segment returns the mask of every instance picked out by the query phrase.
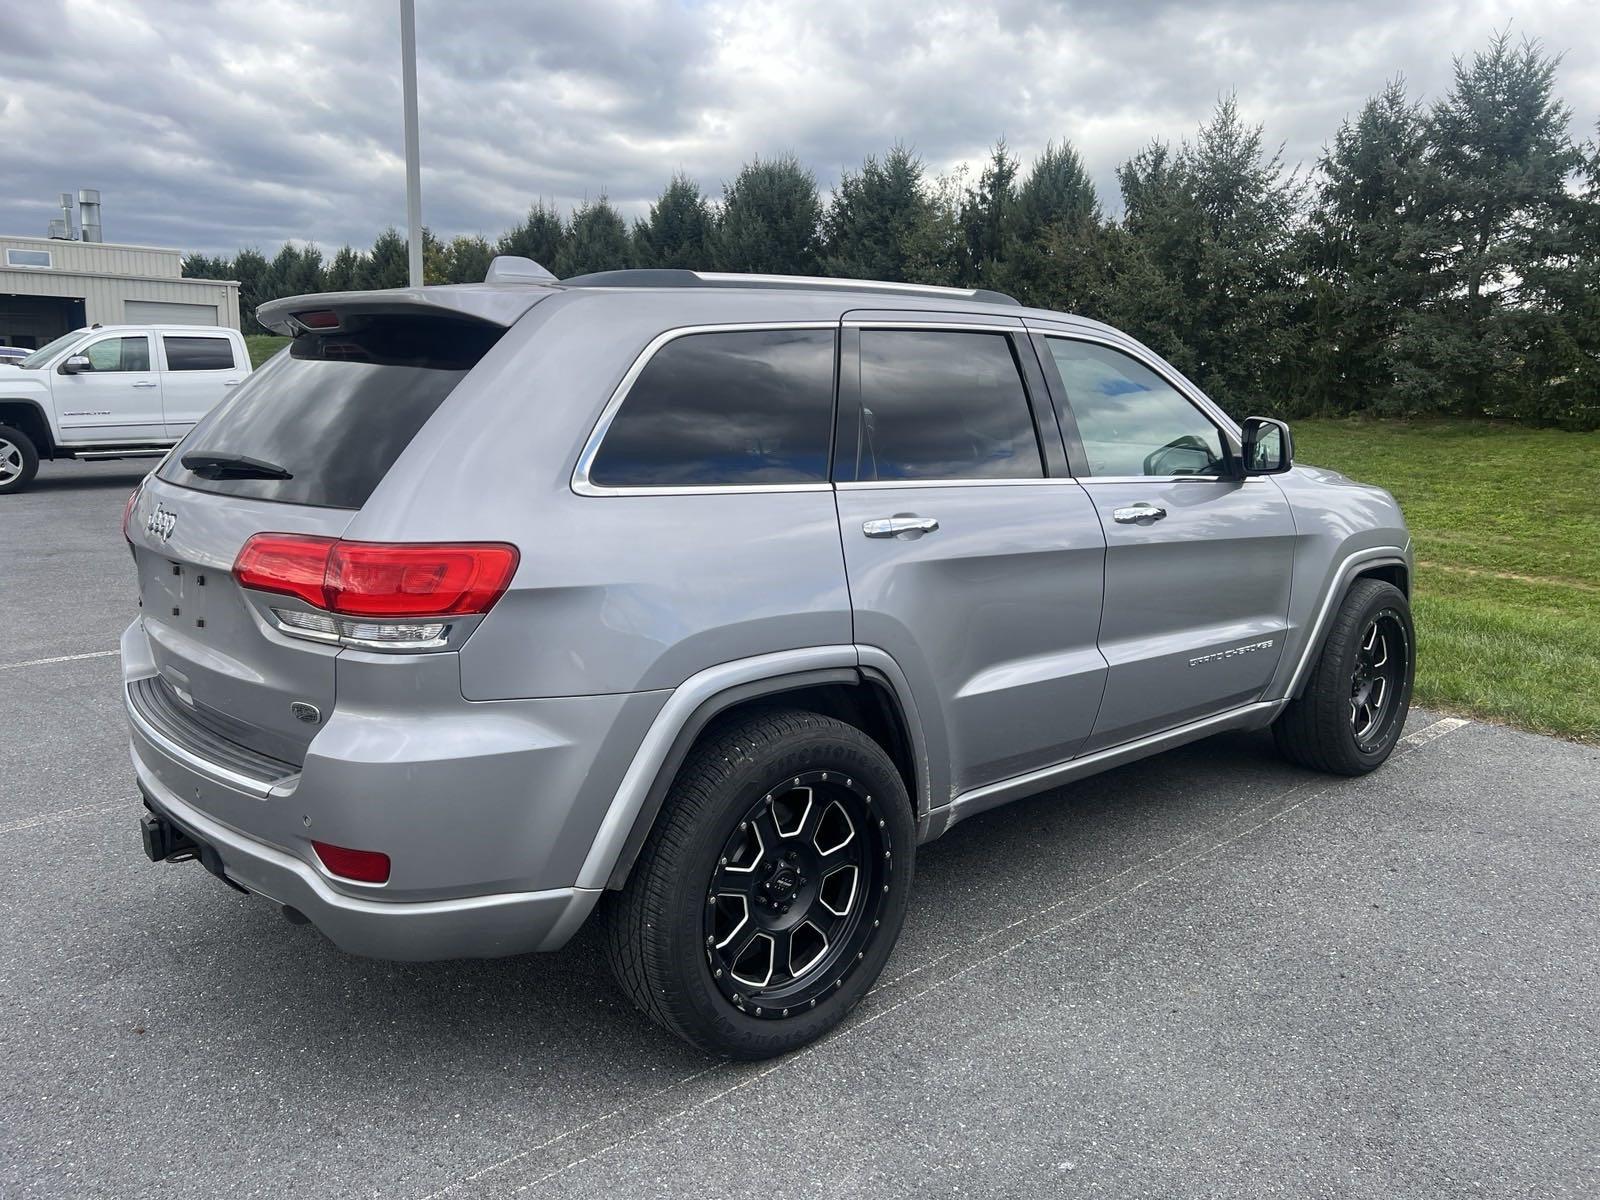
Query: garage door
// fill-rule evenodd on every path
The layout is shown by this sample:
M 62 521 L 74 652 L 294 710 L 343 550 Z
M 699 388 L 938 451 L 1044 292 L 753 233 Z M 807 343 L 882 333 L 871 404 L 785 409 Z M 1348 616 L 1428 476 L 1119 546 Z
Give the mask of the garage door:
M 213 305 L 147 301 L 125 300 L 124 305 L 126 324 L 174 324 L 214 326 L 219 324 L 217 307 Z

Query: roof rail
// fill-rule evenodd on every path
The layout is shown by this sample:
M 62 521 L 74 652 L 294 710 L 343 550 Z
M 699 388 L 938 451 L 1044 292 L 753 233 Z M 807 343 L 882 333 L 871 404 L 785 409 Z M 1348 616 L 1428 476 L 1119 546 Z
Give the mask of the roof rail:
M 651 268 L 604 271 L 581 275 L 559 281 L 561 286 L 576 288 L 654 288 L 699 287 L 873 291 L 948 298 L 1002 304 L 1019 305 L 1015 298 L 997 291 L 895 282 L 826 277 L 733 273 Z

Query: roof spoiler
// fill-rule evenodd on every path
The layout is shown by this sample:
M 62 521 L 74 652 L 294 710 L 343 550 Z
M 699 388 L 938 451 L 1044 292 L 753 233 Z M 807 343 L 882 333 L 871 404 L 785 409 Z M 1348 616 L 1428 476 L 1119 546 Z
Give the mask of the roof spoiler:
M 515 280 L 518 286 L 486 288 L 480 285 L 442 286 L 351 292 L 316 293 L 276 299 L 260 305 L 255 312 L 259 323 L 277 332 L 294 336 L 310 328 L 335 327 L 339 323 L 318 325 L 296 319 L 299 314 L 326 313 L 345 315 L 368 314 L 433 314 L 470 318 L 508 327 L 538 302 L 554 292 L 552 288 L 527 285 L 539 282 L 533 278 Z

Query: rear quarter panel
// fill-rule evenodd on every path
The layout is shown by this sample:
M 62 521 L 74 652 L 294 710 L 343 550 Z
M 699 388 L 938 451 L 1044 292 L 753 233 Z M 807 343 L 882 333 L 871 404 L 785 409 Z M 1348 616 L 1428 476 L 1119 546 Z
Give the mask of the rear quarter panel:
M 578 495 L 570 486 L 575 463 L 607 400 L 650 339 L 666 329 L 693 325 L 837 319 L 843 302 L 828 296 L 733 297 L 708 289 L 664 298 L 656 293 L 564 293 L 539 304 L 509 331 L 418 434 L 345 535 L 375 540 L 503 540 L 518 545 L 522 556 L 512 587 L 461 650 L 463 694 L 473 700 L 589 695 L 673 687 L 701 669 L 742 657 L 804 646 L 850 644 L 851 611 L 832 491 L 670 495 Z

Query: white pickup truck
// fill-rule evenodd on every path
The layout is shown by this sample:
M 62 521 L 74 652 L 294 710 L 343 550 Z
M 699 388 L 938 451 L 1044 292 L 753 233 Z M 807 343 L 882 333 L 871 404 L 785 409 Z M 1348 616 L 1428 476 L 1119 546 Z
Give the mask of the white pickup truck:
M 244 339 L 238 331 L 212 326 L 126 326 L 80 329 L 56 339 L 15 364 L 0 362 L 0 495 L 24 490 L 34 478 L 41 459 L 69 458 L 88 459 L 158 456 L 182 439 L 196 422 L 250 375 L 252 367 Z

